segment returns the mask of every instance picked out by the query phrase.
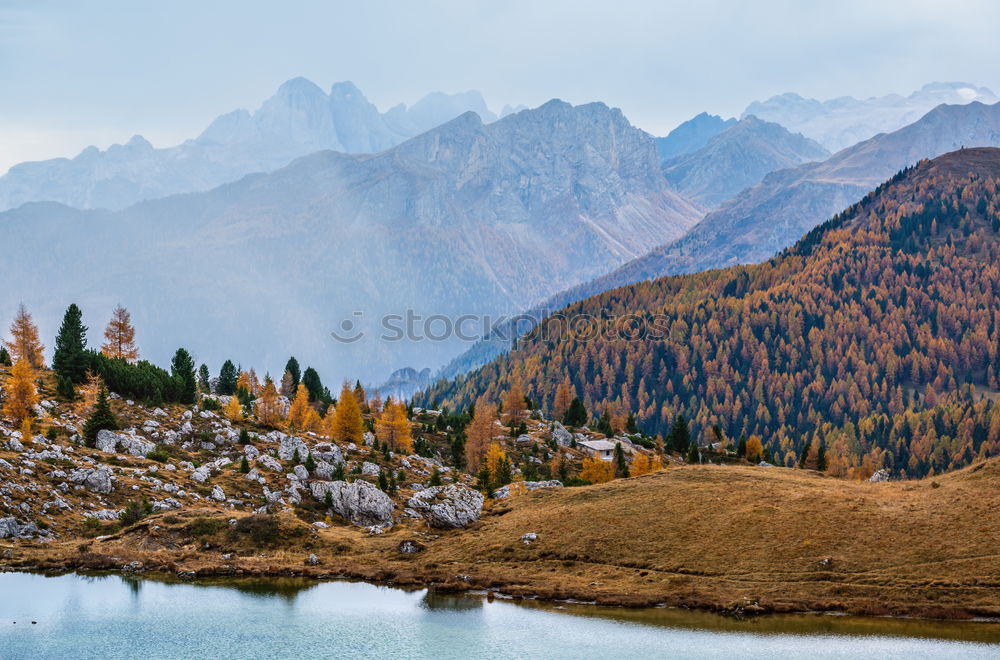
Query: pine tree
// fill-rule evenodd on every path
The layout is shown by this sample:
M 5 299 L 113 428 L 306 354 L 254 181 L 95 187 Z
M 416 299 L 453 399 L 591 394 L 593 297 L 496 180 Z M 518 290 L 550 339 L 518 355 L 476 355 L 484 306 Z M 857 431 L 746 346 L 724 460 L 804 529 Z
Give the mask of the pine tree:
M 16 361 L 4 388 L 4 398 L 3 413 L 5 417 L 18 424 L 31 420 L 34 416 L 34 407 L 38 402 L 38 398 L 33 370 L 27 358 Z
M 442 481 L 441 474 L 436 465 L 433 469 L 428 482 L 428 485 L 432 487 L 435 486 L 442 486 Z
M 106 341 L 102 346 L 101 351 L 105 356 L 114 359 L 122 359 L 128 362 L 135 362 L 139 356 L 139 351 L 135 343 L 135 330 L 131 323 L 131 318 L 128 310 L 119 304 L 113 312 L 112 317 L 107 326 L 104 334 Z
M 817 454 L 817 470 L 821 472 L 825 472 L 828 467 L 828 462 L 826 454 L 826 449 L 825 444 L 821 443 L 819 446 Z
M 245 428 L 240 430 L 239 438 L 238 442 L 242 445 L 246 445 L 250 444 L 250 436 L 248 431 Z
M 686 459 L 687 463 L 691 464 L 695 464 L 700 462 L 700 454 L 698 446 L 695 441 L 691 441 L 688 448 L 687 453 Z
M 197 399 L 197 383 L 196 379 L 194 361 L 190 354 L 183 348 L 178 348 L 172 360 L 171 367 L 171 375 L 174 380 L 177 393 L 177 402 L 184 404 L 194 404 Z
M 72 382 L 69 378 L 61 375 L 57 375 L 57 381 L 56 390 L 58 395 L 69 401 L 73 401 L 76 397 L 76 392 Z
M 12 366 L 12 358 L 6 346 L 0 346 L 0 365 L 9 367 Z
M 345 381 L 342 387 L 335 411 L 333 427 L 333 439 L 339 442 L 360 444 L 363 440 L 364 424 L 361 412 L 353 393 Z M 310 368 L 305 373 L 309 374 Z M 306 382 L 305 376 L 302 382 Z
M 200 367 L 198 373 L 198 386 L 203 395 L 211 394 L 210 373 L 207 365 L 203 363 Z
M 238 372 L 234 364 L 231 360 L 226 360 L 221 367 L 217 386 L 218 394 L 225 395 L 233 395 L 235 392 Z
M 627 434 L 633 435 L 639 433 L 636 420 L 634 413 L 629 412 L 625 426 L 625 430 Z
M 293 355 L 288 360 L 285 366 L 285 372 L 289 373 L 291 377 L 291 392 L 295 392 L 300 384 L 302 376 L 299 363 Z
M 44 367 L 44 361 L 43 354 L 44 348 L 39 339 L 38 330 L 23 303 L 18 307 L 18 312 L 10 328 L 11 341 L 4 341 L 5 346 L 11 354 L 14 362 L 24 358 L 33 369 L 40 369 Z
M 240 472 L 244 474 L 249 473 L 250 469 L 249 462 L 247 456 L 243 455 L 240 465 Z
M 574 397 L 562 421 L 566 426 L 575 427 L 580 427 L 586 424 L 588 417 L 586 409 L 584 405 L 579 398 Z
M 630 476 L 629 467 L 623 448 L 620 442 L 616 442 L 614 452 L 615 473 L 617 478 L 627 478 Z
M 120 428 L 119 423 L 111 408 L 108 397 L 107 389 L 102 386 L 99 391 L 97 400 L 93 412 L 84 425 L 83 433 L 87 446 L 95 447 L 97 434 L 100 430 L 117 430 Z
M 679 453 L 683 453 L 687 451 L 691 442 L 689 427 L 682 413 L 678 413 L 668 436 L 667 443 L 670 449 Z
M 302 376 L 301 381 L 307 387 L 311 401 L 323 400 L 324 387 L 317 371 L 311 367 L 307 367 Z
M 311 452 L 308 452 L 305 460 L 303 464 L 310 475 L 315 471 L 316 467 L 316 460 L 312 457 Z
M 747 453 L 747 440 L 745 436 L 741 436 L 738 444 L 737 451 L 737 456 L 741 458 L 745 458 Z
M 90 357 L 86 349 L 86 334 L 87 328 L 82 323 L 82 313 L 77 305 L 71 304 L 66 311 L 55 342 L 52 366 L 57 375 L 66 379 L 71 383 L 81 383 L 85 378 L 90 361 Z

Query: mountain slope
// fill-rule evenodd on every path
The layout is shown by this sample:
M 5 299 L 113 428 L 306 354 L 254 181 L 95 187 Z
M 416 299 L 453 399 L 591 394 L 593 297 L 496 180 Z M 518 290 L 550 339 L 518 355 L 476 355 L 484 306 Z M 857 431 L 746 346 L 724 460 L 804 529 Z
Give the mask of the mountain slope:
M 512 352 L 464 378 L 437 384 L 417 403 L 465 406 L 481 394 L 496 401 L 511 381 L 523 382 L 528 396 L 549 405 L 557 384 L 569 378 L 592 412 L 635 413 L 647 432 L 666 434 L 678 412 L 693 420 L 694 437 L 714 441 L 710 428 L 716 424 L 731 439 L 758 433 L 776 462 L 794 466 L 809 446 L 813 461 L 824 444 L 832 473 L 863 475 L 883 466 L 898 474 L 918 476 L 966 465 L 974 458 L 1000 453 L 1000 409 L 962 384 L 996 391 L 1000 374 L 1000 268 L 1000 149 L 968 149 L 954 152 L 904 172 L 799 241 L 796 246 L 766 263 L 644 282 L 613 290 L 567 307 L 520 340 Z M 570 320 L 588 318 L 590 331 L 566 332 Z
M 959 83 L 930 83 L 906 97 L 894 94 L 864 99 L 842 97 L 821 102 L 815 99 L 807 99 L 792 93 L 779 95 L 762 102 L 751 103 L 743 113 L 743 117 L 754 115 L 765 120 L 775 122 L 815 140 L 831 151 L 840 150 L 881 133 L 894 131 L 915 121 L 939 104 L 963 104 L 976 101 L 986 104 L 996 104 L 1000 99 L 987 88 L 978 88 L 971 84 Z
M 830 154 L 817 143 L 800 135 L 791 133 L 779 125 L 749 116 L 711 138 L 702 148 L 666 161 L 663 166 L 665 176 L 679 192 L 708 207 L 714 207 L 731 198 L 744 189 L 757 184 L 770 172 L 799 165 L 806 162 L 825 160 Z
M 0 179 L 0 211 L 33 201 L 56 201 L 73 207 L 121 209 L 137 202 L 183 192 L 204 191 L 254 172 L 274 171 L 296 158 L 316 151 L 329 149 L 351 153 L 370 153 L 384 150 L 471 110 L 487 122 L 495 120 L 477 91 L 453 95 L 432 93 L 410 108 L 400 104 L 382 115 L 351 82 L 335 83 L 328 95 L 304 77 L 287 81 L 254 114 L 238 109 L 215 119 L 198 138 L 173 147 L 158 150 L 138 135 L 124 145 L 114 145 L 103 152 L 91 146 L 72 159 L 62 158 L 16 165 Z
M 472 112 L 377 155 L 316 152 L 270 174 L 255 174 L 217 189 L 142 203 L 119 212 L 77 211 L 51 204 L 31 204 L 0 215 L 0 241 L 19 247 L 8 256 L 0 302 L 11 310 L 22 299 L 49 323 L 48 337 L 69 301 L 79 303 L 94 327 L 117 301 L 129 306 L 139 326 L 143 352 L 163 364 L 180 343 L 213 366 L 228 358 L 281 368 L 292 345 L 299 360 L 340 377 L 376 379 L 402 364 L 429 365 L 453 357 L 462 343 L 451 341 L 379 341 L 381 315 L 497 315 L 527 308 L 560 289 L 591 278 L 644 252 L 648 245 L 678 237 L 699 219 L 699 211 L 672 191 L 662 175 L 651 137 L 630 125 L 621 113 L 598 103 L 575 107 L 555 100 L 535 110 L 523 111 L 487 126 Z M 345 318 L 367 333 L 363 341 L 345 345 L 330 338 Z M 422 337 L 427 329 L 421 320 L 414 331 Z M 471 321 L 463 330 L 477 332 Z
M 703 112 L 684 122 L 675 128 L 665 137 L 656 138 L 657 149 L 662 161 L 666 161 L 681 155 L 695 151 L 701 148 L 714 136 L 737 123 L 735 118 L 723 120 L 720 116 Z
M 826 161 L 773 172 L 758 185 L 745 191 L 706 217 L 679 241 L 658 247 L 636 260 L 605 276 L 557 296 L 554 305 L 563 304 L 621 285 L 666 275 L 693 272 L 743 263 L 755 263 L 768 258 L 899 170 L 925 158 L 931 158 L 962 147 L 1000 146 L 1000 104 L 989 106 L 972 103 L 964 106 L 939 106 L 915 123 L 893 133 L 879 136 L 837 153 Z

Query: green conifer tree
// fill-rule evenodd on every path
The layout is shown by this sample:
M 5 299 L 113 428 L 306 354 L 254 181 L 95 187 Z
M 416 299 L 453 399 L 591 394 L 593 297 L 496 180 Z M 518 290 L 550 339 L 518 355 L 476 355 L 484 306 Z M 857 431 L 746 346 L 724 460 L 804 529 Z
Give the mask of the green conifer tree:
M 85 423 L 83 431 L 85 441 L 88 446 L 93 448 L 96 444 L 97 433 L 101 430 L 117 430 L 120 428 L 119 423 L 110 406 L 107 390 L 102 386 L 99 391 L 98 398 L 93 411 L 91 415 Z
M 57 375 L 62 376 L 72 383 L 80 383 L 85 380 L 87 370 L 90 364 L 90 356 L 86 349 L 86 335 L 87 327 L 82 324 L 82 313 L 77 305 L 71 304 L 66 311 L 60 329 L 56 338 L 52 366 Z

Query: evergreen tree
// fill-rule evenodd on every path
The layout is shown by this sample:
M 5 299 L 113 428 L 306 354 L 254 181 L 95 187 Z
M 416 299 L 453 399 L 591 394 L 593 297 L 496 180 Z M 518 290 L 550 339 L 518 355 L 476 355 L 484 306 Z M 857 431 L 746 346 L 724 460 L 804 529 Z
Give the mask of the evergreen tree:
M 244 474 L 249 473 L 250 469 L 248 459 L 245 454 L 242 458 L 240 466 L 240 472 Z
M 307 453 L 306 459 L 303 465 L 310 474 L 314 472 L 316 468 L 316 463 L 315 461 L 310 452 L 310 453 Z
M 798 459 L 798 467 L 801 469 L 805 467 L 808 460 L 810 446 L 807 442 L 802 449 Z
M 620 442 L 616 442 L 614 452 L 615 474 L 616 478 L 627 478 L 630 476 L 628 463 L 625 456 L 623 448 Z
M 562 420 L 566 426 L 577 427 L 585 425 L 588 417 L 586 409 L 580 399 L 575 396 Z
M 0 365 L 9 367 L 13 364 L 11 356 L 6 346 L 0 346 Z
M 317 371 L 311 367 L 307 367 L 302 376 L 301 381 L 307 388 L 309 392 L 309 401 L 324 400 L 324 387 Z
M 495 486 L 500 487 L 509 484 L 513 481 L 513 469 L 509 458 L 504 454 L 503 456 L 499 457 L 496 463 L 495 473 Z
M 68 377 L 61 375 L 57 375 L 57 383 L 56 390 L 59 395 L 68 401 L 73 401 L 76 397 L 76 393 L 72 382 Z
M 489 497 L 492 492 L 491 473 L 487 462 L 483 461 L 477 473 L 476 489 L 479 490 Z
M 237 368 L 231 360 L 226 360 L 223 364 L 220 370 L 217 388 L 218 394 L 227 395 L 232 395 L 235 393 L 238 374 Z
M 738 444 L 737 451 L 737 456 L 741 458 L 745 458 L 747 451 L 747 440 L 746 436 L 741 436 Z
M 606 437 L 613 437 L 614 433 L 611 422 L 611 418 L 609 413 L 606 409 L 597 421 L 594 428 L 599 432 L 604 433 Z
M 626 433 L 631 434 L 636 434 L 639 432 L 638 429 L 637 424 L 634 413 L 630 412 L 627 419 L 625 429 Z
M 674 451 L 681 453 L 687 452 L 691 441 L 689 427 L 682 413 L 678 413 L 668 436 L 667 445 Z
M 378 486 L 380 490 L 384 491 L 388 491 L 388 482 L 385 470 L 380 470 L 378 477 Z
M 239 439 L 239 444 L 246 445 L 250 444 L 250 439 L 249 432 L 245 428 L 240 430 Z
M 345 479 L 344 462 L 337 462 L 334 467 L 333 472 L 331 476 L 332 480 L 337 481 L 342 481 Z
M 825 471 L 828 466 L 828 461 L 827 461 L 825 444 L 821 443 L 818 449 L 817 456 L 817 470 L 821 472 Z
M 56 374 L 67 379 L 72 383 L 80 383 L 84 381 L 90 361 L 90 355 L 86 349 L 86 334 L 87 328 L 82 323 L 82 312 L 76 304 L 71 304 L 66 311 L 56 339 L 52 367 Z
M 200 367 L 198 373 L 198 386 L 203 394 L 211 394 L 210 375 L 207 365 L 203 363 Z
M 432 471 L 428 484 L 430 486 L 438 486 L 442 485 L 442 481 L 441 474 L 437 467 L 435 466 Z
M 185 348 L 178 348 L 172 360 L 171 367 L 171 374 L 175 384 L 178 402 L 184 404 L 194 404 L 197 397 L 197 385 L 194 360 Z
M 687 452 L 686 462 L 690 464 L 700 463 L 700 454 L 697 443 L 691 440 Z
M 88 447 L 95 447 L 97 434 L 101 430 L 118 430 L 120 426 L 118 421 L 112 410 L 109 402 L 107 389 L 102 386 L 99 391 L 98 398 L 93 411 L 91 415 L 85 423 L 83 431 L 85 441 Z
M 294 392 L 297 388 L 301 381 L 302 375 L 299 364 L 296 358 L 294 356 L 289 358 L 285 366 L 285 371 L 291 375 L 291 391 Z M 311 387 L 309 392 L 312 392 Z

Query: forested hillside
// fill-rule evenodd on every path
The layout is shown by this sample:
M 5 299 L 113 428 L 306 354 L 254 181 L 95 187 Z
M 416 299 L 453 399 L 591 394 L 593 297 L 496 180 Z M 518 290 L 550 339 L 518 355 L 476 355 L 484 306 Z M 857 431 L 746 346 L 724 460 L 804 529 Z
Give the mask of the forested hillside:
M 825 468 L 834 474 L 864 477 L 882 466 L 899 475 L 919 476 L 960 467 L 979 457 L 1000 453 L 1000 415 L 993 401 L 1000 373 L 997 348 L 1000 328 L 1000 148 L 963 149 L 907 169 L 767 263 L 644 282 L 610 291 L 567 307 L 561 317 L 589 316 L 599 333 L 559 331 L 563 318 L 554 316 L 521 340 L 513 352 L 460 379 L 436 384 L 417 403 L 465 407 L 481 394 L 496 401 L 513 381 L 523 385 L 529 397 L 551 407 L 558 385 L 567 379 L 592 416 L 608 414 L 616 427 L 633 411 L 643 431 L 666 435 L 679 413 L 691 421 L 694 438 L 715 442 L 714 425 L 730 444 L 757 435 L 777 464 Z

